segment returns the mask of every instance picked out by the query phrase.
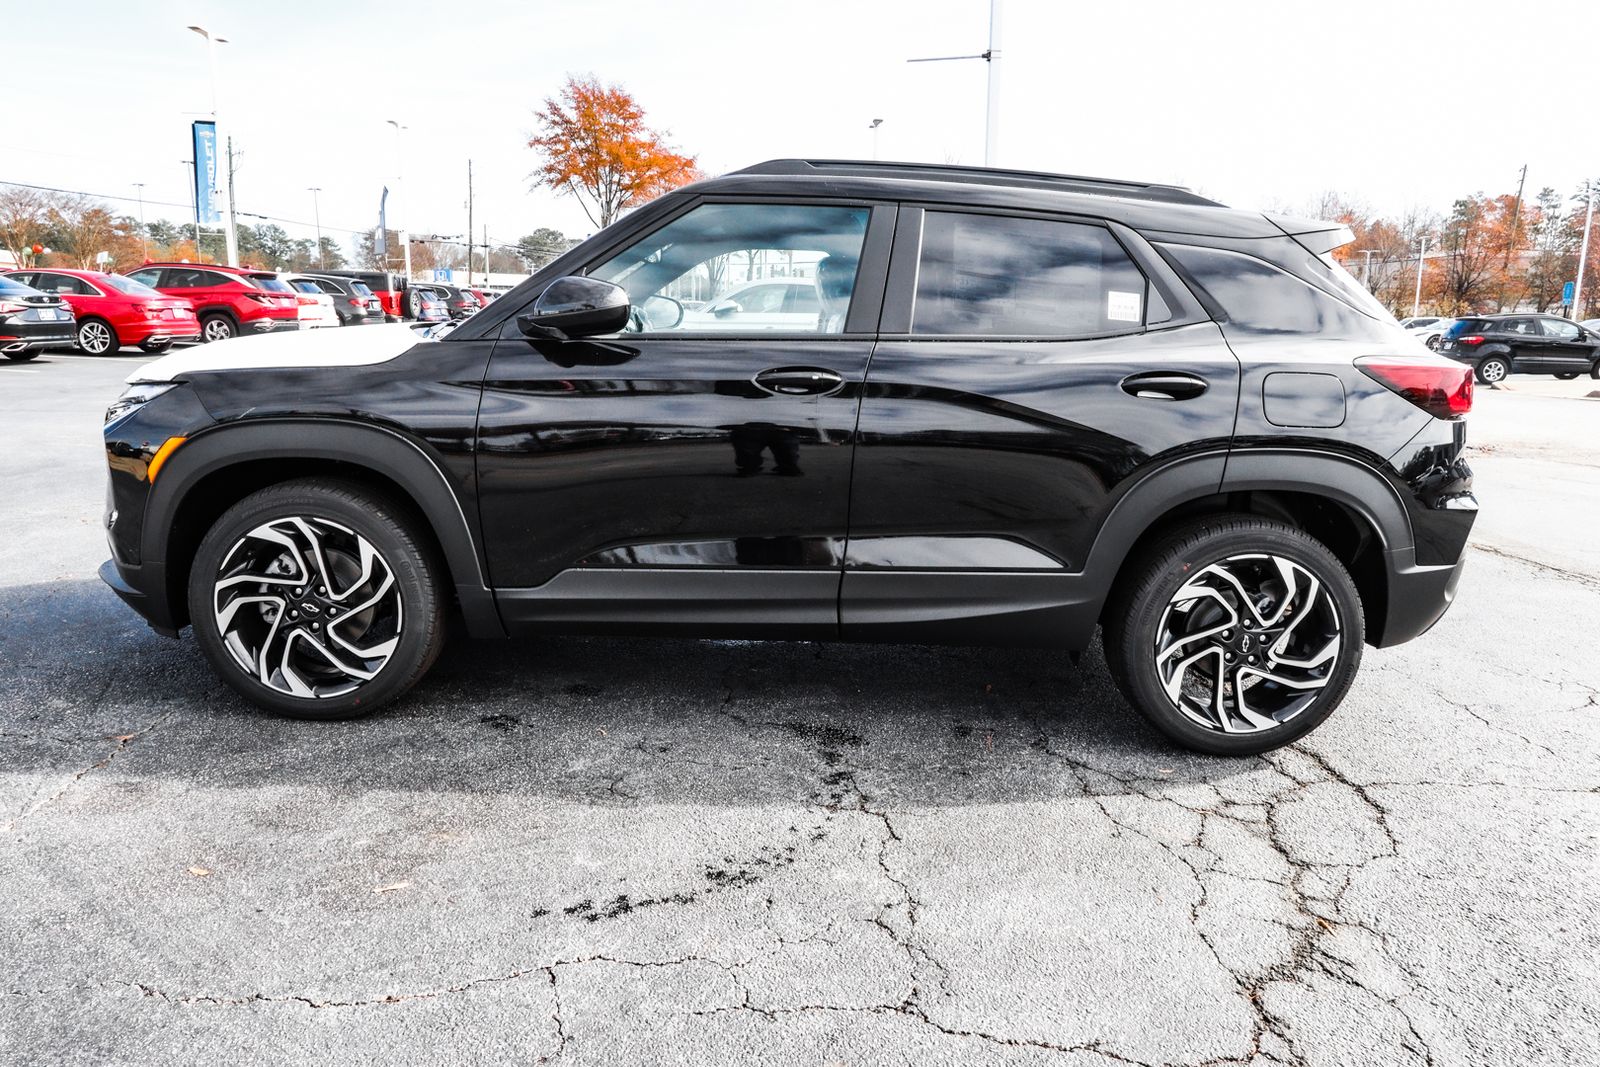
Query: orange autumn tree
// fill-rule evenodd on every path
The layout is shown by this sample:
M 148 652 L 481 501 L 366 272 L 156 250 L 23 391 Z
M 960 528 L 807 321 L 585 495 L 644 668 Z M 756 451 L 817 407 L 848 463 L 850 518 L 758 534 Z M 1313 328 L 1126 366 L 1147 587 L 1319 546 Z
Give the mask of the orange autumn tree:
M 664 133 L 645 126 L 642 107 L 620 86 L 606 86 L 593 77 L 569 76 L 559 96 L 548 98 L 536 113 L 540 130 L 527 141 L 543 160 L 533 174 L 534 183 L 576 196 L 591 220 L 602 229 L 626 209 L 649 200 L 699 177 L 695 158 L 677 153 L 666 142 Z

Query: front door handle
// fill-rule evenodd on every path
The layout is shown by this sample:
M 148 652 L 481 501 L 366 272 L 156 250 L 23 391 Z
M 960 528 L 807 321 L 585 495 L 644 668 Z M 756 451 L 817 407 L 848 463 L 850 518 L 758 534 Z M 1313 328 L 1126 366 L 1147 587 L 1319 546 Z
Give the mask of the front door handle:
M 844 379 L 840 374 L 824 368 L 810 367 L 780 367 L 765 370 L 757 374 L 753 380 L 756 385 L 767 392 L 779 395 L 826 395 L 836 392 L 844 386 Z
M 1140 398 L 1167 401 L 1194 399 L 1207 391 L 1208 383 L 1203 379 L 1187 373 L 1158 371 L 1132 375 L 1122 380 L 1121 387 L 1127 393 Z

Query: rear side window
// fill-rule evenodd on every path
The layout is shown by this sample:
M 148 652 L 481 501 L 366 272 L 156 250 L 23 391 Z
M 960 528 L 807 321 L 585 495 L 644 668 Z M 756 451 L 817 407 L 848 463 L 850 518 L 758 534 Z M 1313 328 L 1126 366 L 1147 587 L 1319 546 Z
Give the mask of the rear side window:
M 1332 296 L 1269 263 L 1243 253 L 1186 245 L 1161 245 L 1161 249 L 1179 263 L 1220 306 L 1230 325 L 1253 332 L 1287 334 L 1369 335 L 1376 324 Z
M 1098 226 L 1036 219 L 928 211 L 924 222 L 911 332 L 928 336 L 975 335 L 1056 337 L 1091 336 L 1140 328 L 1145 318 L 1146 280 L 1110 232 Z

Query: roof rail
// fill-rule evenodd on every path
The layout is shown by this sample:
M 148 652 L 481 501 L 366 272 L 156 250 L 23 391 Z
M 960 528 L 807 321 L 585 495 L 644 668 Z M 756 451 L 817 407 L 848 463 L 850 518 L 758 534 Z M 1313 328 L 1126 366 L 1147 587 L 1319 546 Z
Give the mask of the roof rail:
M 1092 195 L 1115 196 L 1187 205 L 1220 207 L 1224 205 L 1203 197 L 1182 186 L 1040 172 L 969 166 L 831 159 L 775 159 L 756 164 L 731 173 L 749 175 L 794 175 L 898 178 L 902 180 L 958 182 L 1061 191 Z

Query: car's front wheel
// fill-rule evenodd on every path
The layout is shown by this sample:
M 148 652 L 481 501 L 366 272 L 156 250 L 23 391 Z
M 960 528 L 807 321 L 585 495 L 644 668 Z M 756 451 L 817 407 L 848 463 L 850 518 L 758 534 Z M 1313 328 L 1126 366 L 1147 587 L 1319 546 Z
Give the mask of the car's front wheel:
M 438 654 L 444 635 L 440 569 L 424 546 L 414 520 L 395 501 L 356 485 L 323 478 L 280 483 L 252 494 L 228 510 L 206 533 L 191 567 L 188 602 L 196 638 L 213 667 L 226 683 L 265 710 L 292 717 L 330 719 L 365 714 L 406 691 L 424 674 Z
M 1243 514 L 1202 518 L 1175 529 L 1134 560 L 1121 578 L 1104 620 L 1104 647 L 1113 678 L 1128 701 L 1169 738 L 1187 748 L 1218 755 L 1255 755 L 1291 743 L 1322 723 L 1340 703 L 1358 668 L 1365 633 L 1360 598 L 1343 564 L 1319 542 L 1294 526 Z
M 1510 372 L 1510 367 L 1507 361 L 1499 356 L 1484 358 L 1477 366 L 1476 371 L 1477 378 L 1480 383 L 1493 385 L 1503 381 L 1507 378 Z

